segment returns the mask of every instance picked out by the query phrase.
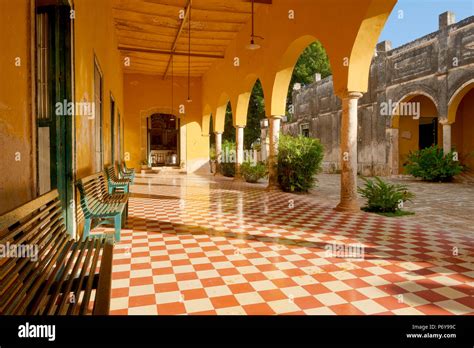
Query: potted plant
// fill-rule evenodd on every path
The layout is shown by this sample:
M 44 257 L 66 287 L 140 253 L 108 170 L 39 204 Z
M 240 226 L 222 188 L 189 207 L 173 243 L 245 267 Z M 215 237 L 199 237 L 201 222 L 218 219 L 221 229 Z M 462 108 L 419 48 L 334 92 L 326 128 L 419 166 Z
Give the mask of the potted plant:
M 245 161 L 240 167 L 240 171 L 242 176 L 245 180 L 246 182 L 251 183 L 256 183 L 261 179 L 265 178 L 268 174 L 267 167 L 265 163 L 263 162 L 253 163 L 249 161 Z
M 147 170 L 149 168 L 148 163 L 148 161 L 144 160 L 143 159 L 140 163 L 141 165 L 141 169 L 143 170 Z

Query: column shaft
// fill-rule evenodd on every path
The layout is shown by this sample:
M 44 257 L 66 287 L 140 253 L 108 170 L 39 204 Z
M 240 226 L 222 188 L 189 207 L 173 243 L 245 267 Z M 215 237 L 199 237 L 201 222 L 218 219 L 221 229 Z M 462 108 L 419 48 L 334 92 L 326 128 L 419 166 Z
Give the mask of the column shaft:
M 269 155 L 268 159 L 269 181 L 268 188 L 270 189 L 278 187 L 278 174 L 277 170 L 278 150 L 278 145 L 280 132 L 281 118 L 280 116 L 271 116 L 269 119 Z
M 241 179 L 240 166 L 243 162 L 244 158 L 244 126 L 236 126 L 236 158 L 235 175 L 235 179 L 239 180 Z
M 451 135 L 452 137 L 451 128 L 451 124 L 443 124 L 443 148 L 444 154 L 445 154 L 449 153 L 452 149 L 452 142 Z
M 220 165 L 222 161 L 222 133 L 220 132 L 215 132 L 215 140 L 216 160 L 216 173 L 214 174 L 220 174 Z
M 358 100 L 363 94 L 356 92 L 348 92 L 342 99 L 341 139 L 341 192 L 340 203 L 335 209 L 341 211 L 359 211 L 360 209 L 357 198 L 357 152 Z

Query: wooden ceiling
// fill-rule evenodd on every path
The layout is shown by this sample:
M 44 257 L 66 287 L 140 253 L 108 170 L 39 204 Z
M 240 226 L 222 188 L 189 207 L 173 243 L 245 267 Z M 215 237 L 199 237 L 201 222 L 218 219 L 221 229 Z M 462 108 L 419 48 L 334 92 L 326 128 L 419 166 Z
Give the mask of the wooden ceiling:
M 251 0 L 114 0 L 113 13 L 115 26 L 118 38 L 119 48 L 124 59 L 128 56 L 131 65 L 125 67 L 125 73 L 140 73 L 160 75 L 164 78 L 170 75 L 172 70 L 174 76 L 187 76 L 188 70 L 188 38 L 189 14 L 191 14 L 191 57 L 190 72 L 191 76 L 202 76 L 217 59 L 222 59 L 227 47 L 246 23 L 251 20 Z M 256 6 L 271 4 L 272 0 L 255 0 Z

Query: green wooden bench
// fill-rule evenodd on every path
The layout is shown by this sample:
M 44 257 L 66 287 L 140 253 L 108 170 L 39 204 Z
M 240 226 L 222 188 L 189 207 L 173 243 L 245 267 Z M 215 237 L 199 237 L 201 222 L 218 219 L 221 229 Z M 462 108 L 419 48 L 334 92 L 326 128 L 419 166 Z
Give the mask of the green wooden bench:
M 76 182 L 76 186 L 79 190 L 81 207 L 84 214 L 85 221 L 84 225 L 83 240 L 89 237 L 93 220 L 98 221 L 99 224 L 106 223 L 113 223 L 115 231 L 115 240 L 120 242 L 121 228 L 125 223 L 125 219 L 127 215 L 127 210 L 129 193 L 120 194 L 116 193 L 110 195 L 103 173 L 97 173 L 81 179 Z
M 133 184 L 135 176 L 135 171 L 136 170 L 127 168 L 125 162 L 121 162 L 123 163 L 119 164 L 119 171 L 121 178 L 128 179 L 129 179 L 131 184 Z
M 0 259 L 0 315 L 82 315 L 86 314 L 107 315 L 110 307 L 113 241 L 112 236 L 104 238 L 88 239 L 80 242 L 73 239 L 66 230 L 61 203 L 56 189 L 5 214 L 0 217 L 0 245 L 5 246 L 10 253 Z M 92 311 L 90 309 L 93 289 L 95 290 Z
M 129 191 L 129 185 L 132 181 L 129 179 L 123 178 L 119 178 L 116 173 L 115 170 L 115 166 L 109 166 L 105 169 L 108 181 L 108 192 L 111 194 L 117 191 L 118 190 L 125 192 L 123 193 L 128 193 Z

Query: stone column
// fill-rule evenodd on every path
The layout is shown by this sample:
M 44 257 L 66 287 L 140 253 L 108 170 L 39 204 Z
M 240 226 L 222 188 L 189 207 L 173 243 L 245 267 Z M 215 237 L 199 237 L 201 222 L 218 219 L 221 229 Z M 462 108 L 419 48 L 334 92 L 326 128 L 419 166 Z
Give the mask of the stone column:
M 451 128 L 451 124 L 445 123 L 446 124 L 442 124 L 443 130 L 443 148 L 444 154 L 445 154 L 449 153 L 452 149 L 452 144 L 451 135 L 452 137 Z
M 363 95 L 358 92 L 348 92 L 342 98 L 341 138 L 341 193 L 340 202 L 336 208 L 339 211 L 359 211 L 360 209 L 357 198 L 357 142 L 358 120 L 358 99 Z
M 237 125 L 236 127 L 235 125 L 236 131 L 236 153 L 235 174 L 235 180 L 240 180 L 242 179 L 240 171 L 240 166 L 243 162 L 244 158 L 244 130 L 245 126 L 243 126 Z
M 389 155 L 389 159 L 390 175 L 399 175 L 399 129 L 395 128 L 389 128 L 385 131 L 388 135 L 387 137 L 389 149 L 388 148 Z
M 217 175 L 221 173 L 220 170 L 220 165 L 222 161 L 222 132 L 215 132 L 215 141 L 216 161 L 216 170 L 215 175 Z
M 278 188 L 277 167 L 276 169 L 277 162 L 278 150 L 278 146 L 280 130 L 281 120 L 281 116 L 271 116 L 269 119 L 269 155 L 268 160 L 269 180 L 268 189 L 274 189 Z
M 260 135 L 261 143 L 261 160 L 264 161 L 266 160 L 268 156 L 267 149 L 267 129 L 262 127 L 261 130 L 261 137 Z

